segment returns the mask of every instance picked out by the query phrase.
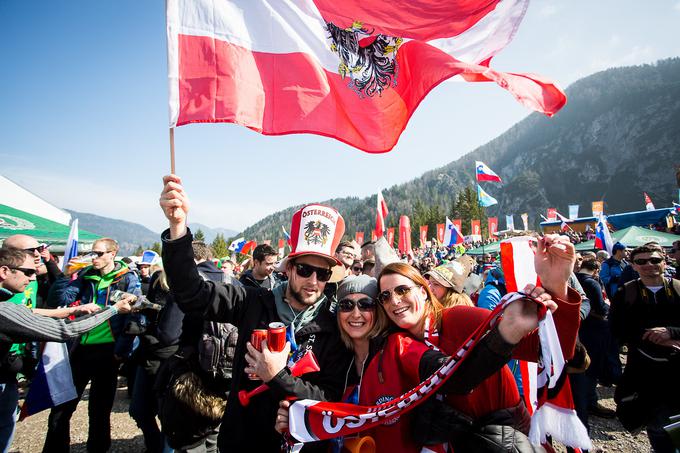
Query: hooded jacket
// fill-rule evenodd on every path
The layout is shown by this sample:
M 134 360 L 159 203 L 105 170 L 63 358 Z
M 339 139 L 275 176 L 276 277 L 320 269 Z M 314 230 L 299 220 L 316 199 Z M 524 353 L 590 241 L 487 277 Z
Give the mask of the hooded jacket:
M 120 290 L 141 297 L 141 289 L 137 275 L 122 261 L 115 261 L 114 270 L 102 276 L 97 270 L 90 266 L 82 270 L 76 279 L 65 286 L 58 288 L 51 301 L 58 306 L 67 306 L 79 300 L 81 305 L 94 302 L 103 307 L 111 305 L 109 298 L 111 291 Z M 96 344 L 115 343 L 114 354 L 120 357 L 126 357 L 130 354 L 134 337 L 123 333 L 129 315 L 120 314 L 113 317 L 107 322 L 87 333 L 81 339 L 81 344 L 85 345 Z

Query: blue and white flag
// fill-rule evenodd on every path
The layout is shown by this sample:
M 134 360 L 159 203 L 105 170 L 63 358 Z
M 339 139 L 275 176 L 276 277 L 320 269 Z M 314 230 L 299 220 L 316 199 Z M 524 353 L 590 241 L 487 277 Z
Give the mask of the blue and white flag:
M 479 203 L 480 206 L 484 207 L 488 207 L 494 205 L 498 203 L 496 199 L 485 192 L 481 187 L 482 186 L 477 185 L 477 191 Z
M 580 205 L 569 205 L 569 220 L 575 220 L 578 218 L 579 206 Z
M 67 346 L 65 343 L 47 342 L 44 346 L 36 372 L 21 410 L 20 418 L 23 419 L 29 416 L 72 400 L 78 396 L 73 382 Z
M 241 250 L 242 250 L 243 246 L 245 245 L 246 241 L 244 237 L 241 237 L 236 239 L 229 245 L 228 250 L 233 252 L 237 252 Z
M 68 264 L 70 260 L 78 255 L 78 243 L 79 239 L 78 232 L 78 220 L 77 218 L 72 221 L 70 230 L 65 249 L 64 254 L 62 265 L 62 272 L 66 271 Z
M 285 238 L 287 243 L 290 244 L 291 239 L 290 235 L 286 230 L 283 225 L 281 227 Z
M 506 229 L 514 231 L 514 220 L 513 215 L 506 215 Z

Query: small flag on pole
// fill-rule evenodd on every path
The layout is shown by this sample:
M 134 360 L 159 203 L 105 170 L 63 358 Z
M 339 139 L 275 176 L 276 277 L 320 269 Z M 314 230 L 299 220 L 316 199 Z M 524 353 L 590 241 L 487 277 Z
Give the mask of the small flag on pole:
M 598 222 L 596 226 L 595 243 L 594 244 L 596 249 L 602 250 L 606 250 L 610 254 L 612 254 L 613 245 L 613 241 L 606 223 L 606 220 L 604 216 L 600 216 Z
M 485 192 L 481 187 L 482 186 L 477 185 L 477 190 L 479 202 L 480 206 L 484 207 L 488 207 L 494 205 L 498 203 L 496 199 Z
M 375 236 L 378 238 L 383 236 L 385 232 L 385 219 L 389 212 L 385 201 L 382 195 L 381 191 L 379 191 L 377 197 L 377 210 L 376 219 Z
M 234 252 L 238 252 L 242 249 L 246 242 L 245 237 L 241 237 L 236 239 L 229 245 L 228 250 Z
M 476 170 L 476 179 L 478 182 L 482 182 L 486 181 L 491 182 L 502 182 L 501 178 L 486 165 L 483 162 L 477 161 L 475 162 Z
M 463 243 L 464 241 L 463 235 L 461 233 L 451 221 L 447 216 L 446 219 L 444 241 L 444 245 L 449 246 L 457 245 Z
M 78 255 L 78 243 L 79 239 L 78 232 L 78 220 L 76 217 L 71 224 L 71 227 L 67 241 L 67 244 L 65 248 L 62 266 L 62 272 L 66 272 L 67 267 L 70 260 Z

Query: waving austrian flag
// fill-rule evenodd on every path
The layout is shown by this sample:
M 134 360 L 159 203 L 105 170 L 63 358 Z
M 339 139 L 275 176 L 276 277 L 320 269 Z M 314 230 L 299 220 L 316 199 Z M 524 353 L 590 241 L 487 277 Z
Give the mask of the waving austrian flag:
M 167 0 L 168 65 L 171 127 L 192 123 L 229 122 L 242 125 L 266 135 L 312 133 L 332 137 L 368 152 L 386 152 L 393 148 L 415 109 L 429 91 L 443 81 L 457 75 L 468 81 L 491 81 L 506 89 L 524 106 L 551 116 L 566 104 L 566 96 L 556 84 L 538 75 L 500 72 L 489 68 L 490 60 L 512 40 L 528 6 L 528 0 L 393 0 L 389 2 L 370 0 Z
M 376 225 L 374 233 L 377 238 L 379 238 L 383 236 L 386 230 L 385 223 L 385 219 L 389 212 L 385 201 L 382 195 L 381 191 L 379 191 L 377 197 L 377 204 Z

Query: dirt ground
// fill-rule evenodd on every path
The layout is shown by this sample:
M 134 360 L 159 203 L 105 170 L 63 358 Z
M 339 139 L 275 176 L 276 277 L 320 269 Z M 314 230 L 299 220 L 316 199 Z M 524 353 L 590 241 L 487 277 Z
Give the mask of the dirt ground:
M 617 420 L 601 418 L 590 416 L 591 436 L 596 452 L 625 452 L 646 453 L 651 451 L 645 431 L 634 437 L 626 432 Z M 128 414 L 129 401 L 127 397 L 127 390 L 122 379 L 121 386 L 118 390 L 112 416 L 112 445 L 111 452 L 144 452 L 144 447 L 142 433 Z M 33 453 L 41 451 L 46 433 L 48 410 L 28 418 L 18 424 L 11 452 Z M 72 453 L 86 452 L 87 429 L 88 425 L 87 408 L 87 391 L 84 398 L 78 406 L 71 423 L 71 431 Z M 607 407 L 614 409 L 613 388 L 597 387 L 601 403 Z M 558 452 L 566 452 L 564 448 L 557 446 Z

